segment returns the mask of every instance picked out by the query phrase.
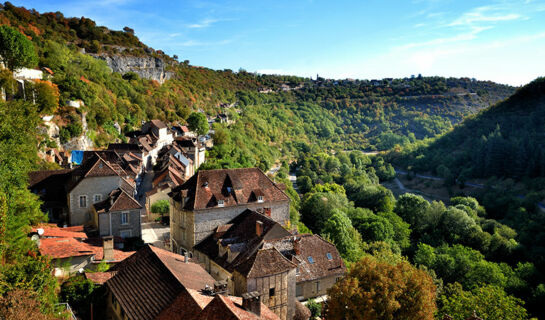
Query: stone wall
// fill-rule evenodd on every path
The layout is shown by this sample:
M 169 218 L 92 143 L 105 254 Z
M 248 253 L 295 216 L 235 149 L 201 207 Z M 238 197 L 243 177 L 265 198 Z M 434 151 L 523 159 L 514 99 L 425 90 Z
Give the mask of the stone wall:
M 121 231 L 130 230 L 131 232 L 131 237 L 141 237 L 141 210 L 132 210 L 130 211 L 115 211 L 111 213 L 112 232 L 110 234 L 110 214 L 106 213 L 98 214 L 98 226 L 100 236 L 104 236 L 111 235 L 121 237 Z M 128 224 L 122 225 L 121 222 L 121 216 L 122 212 L 129 212 Z
M 104 177 L 92 177 L 84 178 L 68 195 L 69 217 L 69 221 L 70 225 L 81 225 L 92 221 L 92 205 L 94 201 L 94 195 L 98 194 L 102 195 L 102 200 L 106 199 L 111 191 L 117 188 L 121 185 L 121 178 L 118 176 L 106 176 Z M 83 195 L 87 195 L 87 206 L 83 208 L 79 206 L 79 196 Z
M 265 277 L 246 279 L 247 286 L 246 288 L 246 292 L 258 291 L 260 293 L 261 301 L 283 320 L 288 319 L 292 319 L 295 311 L 295 269 L 282 273 Z M 235 271 L 236 278 L 241 278 Z M 271 291 L 274 291 L 274 296 L 270 295 Z
M 318 280 L 296 283 L 296 291 L 297 299 L 301 301 L 322 296 L 327 294 L 327 290 L 333 286 L 336 283 L 337 279 L 341 277 L 340 275 L 336 275 L 328 277 L 322 278 Z M 319 290 L 318 287 L 317 282 L 319 282 Z

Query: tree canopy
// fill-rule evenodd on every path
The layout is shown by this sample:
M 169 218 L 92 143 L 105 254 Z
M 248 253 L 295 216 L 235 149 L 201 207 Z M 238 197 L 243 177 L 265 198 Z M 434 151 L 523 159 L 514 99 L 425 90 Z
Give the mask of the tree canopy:
M 0 26 L 0 58 L 8 69 L 13 70 L 23 67 L 33 67 L 37 64 L 38 58 L 33 43 L 17 30 L 11 27 L 4 25 Z

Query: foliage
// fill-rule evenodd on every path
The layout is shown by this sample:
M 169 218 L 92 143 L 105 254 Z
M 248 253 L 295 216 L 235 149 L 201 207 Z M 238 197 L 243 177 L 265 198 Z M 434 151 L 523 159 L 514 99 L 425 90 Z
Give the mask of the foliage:
M 342 211 L 335 209 L 332 215 L 325 224 L 322 230 L 323 235 L 334 243 L 339 252 L 343 258 L 350 262 L 355 262 L 362 256 L 361 243 L 361 236 L 358 232 L 352 225 L 351 221 Z
M 72 277 L 66 281 L 61 285 L 60 297 L 62 302 L 63 301 L 68 303 L 72 306 L 80 306 L 84 305 L 86 301 L 90 296 L 95 288 L 95 286 L 93 282 L 85 278 L 80 276 L 75 276 L 77 277 Z
M 0 26 L 0 57 L 7 68 L 11 70 L 15 70 L 22 67 L 34 67 L 37 63 L 37 57 L 33 43 L 17 30 L 11 27 L 4 25 Z
M 432 319 L 435 311 L 435 288 L 432 278 L 424 271 L 415 268 L 405 261 L 393 265 L 386 262 L 382 262 L 372 257 L 365 257 L 353 265 L 349 273 L 335 284 L 328 292 L 329 297 L 326 313 L 326 319 Z
M 207 133 L 209 129 L 208 120 L 207 122 L 206 116 L 202 113 L 194 112 L 188 117 L 187 121 L 189 129 L 199 135 L 203 135 Z
M 475 312 L 476 315 L 484 319 L 513 320 L 521 320 L 528 319 L 527 313 L 523 306 L 524 303 L 519 299 L 508 295 L 499 287 L 489 285 L 477 288 L 470 291 L 464 291 L 459 283 L 454 283 L 446 286 L 443 292 L 438 299 L 438 304 L 439 308 L 438 313 L 441 316 L 447 314 L 453 317 L 454 320 L 463 320 L 468 318 Z
M 314 319 L 320 316 L 321 316 L 322 310 L 322 306 L 321 304 L 316 302 L 312 299 L 308 299 L 307 302 L 306 307 L 310 310 L 311 314 L 311 319 Z
M 154 202 L 151 207 L 151 212 L 153 213 L 168 214 L 169 212 L 170 205 L 168 200 L 159 200 L 155 202 Z
M 29 290 L 17 289 L 0 296 L 0 318 L 14 320 L 26 320 L 30 319 L 41 320 L 48 320 L 55 319 L 57 318 L 40 312 L 40 303 L 33 292 Z

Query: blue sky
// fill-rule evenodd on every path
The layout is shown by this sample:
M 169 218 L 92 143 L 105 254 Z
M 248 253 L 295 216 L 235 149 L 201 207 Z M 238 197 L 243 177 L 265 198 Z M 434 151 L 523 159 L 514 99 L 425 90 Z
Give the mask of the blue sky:
M 539 76 L 545 76 L 545 0 L 474 1 L 456 0 L 419 0 L 405 1 L 371 0 L 348 1 L 292 0 L 215 1 L 189 0 L 148 1 L 138 0 L 12 0 L 13 4 L 43 11 L 61 11 L 67 16 L 84 16 L 94 19 L 100 25 L 119 30 L 129 25 L 144 43 L 172 55 L 177 54 L 181 60 L 189 59 L 192 64 L 218 69 L 243 69 L 265 73 L 290 74 L 315 77 L 317 73 L 328 78 L 356 78 L 365 79 L 409 76 L 413 74 L 468 77 L 518 85 L 524 84 Z

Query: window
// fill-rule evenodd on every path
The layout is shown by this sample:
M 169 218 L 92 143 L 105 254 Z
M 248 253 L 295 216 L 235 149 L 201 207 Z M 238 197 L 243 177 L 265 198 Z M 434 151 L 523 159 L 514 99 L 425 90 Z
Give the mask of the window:
M 94 203 L 100 202 L 102 199 L 102 195 L 100 194 L 95 194 L 94 197 Z
M 131 230 L 124 230 L 120 231 L 120 234 L 121 238 L 129 238 L 133 235 L 132 234 Z
M 227 187 L 227 192 L 230 193 L 232 192 L 232 188 L 231 187 Z
M 328 252 L 326 255 L 326 256 L 328 260 L 332 260 L 333 259 L 332 254 Z
M 296 295 L 297 297 L 302 296 L 303 296 L 303 286 L 301 284 L 297 284 L 296 287 Z
M 316 283 L 315 281 L 316 291 L 317 292 L 321 291 L 320 290 L 320 283 L 318 280 Z
M 308 258 L 307 259 L 310 264 L 314 264 L 314 260 L 312 256 L 308 256 Z
M 258 198 L 258 203 L 260 203 L 264 202 L 264 197 L 262 196 L 258 196 L 257 200 Z
M 124 225 L 128 224 L 130 222 L 128 221 L 129 217 L 128 212 L 122 212 L 121 215 L 121 224 Z
M 224 207 L 224 200 L 218 200 L 218 207 Z
M 270 288 L 269 291 L 269 297 L 271 297 L 275 296 L 275 288 Z
M 79 196 L 79 205 L 82 209 L 83 208 L 87 207 L 87 196 L 85 195 L 81 195 L 83 196 Z

